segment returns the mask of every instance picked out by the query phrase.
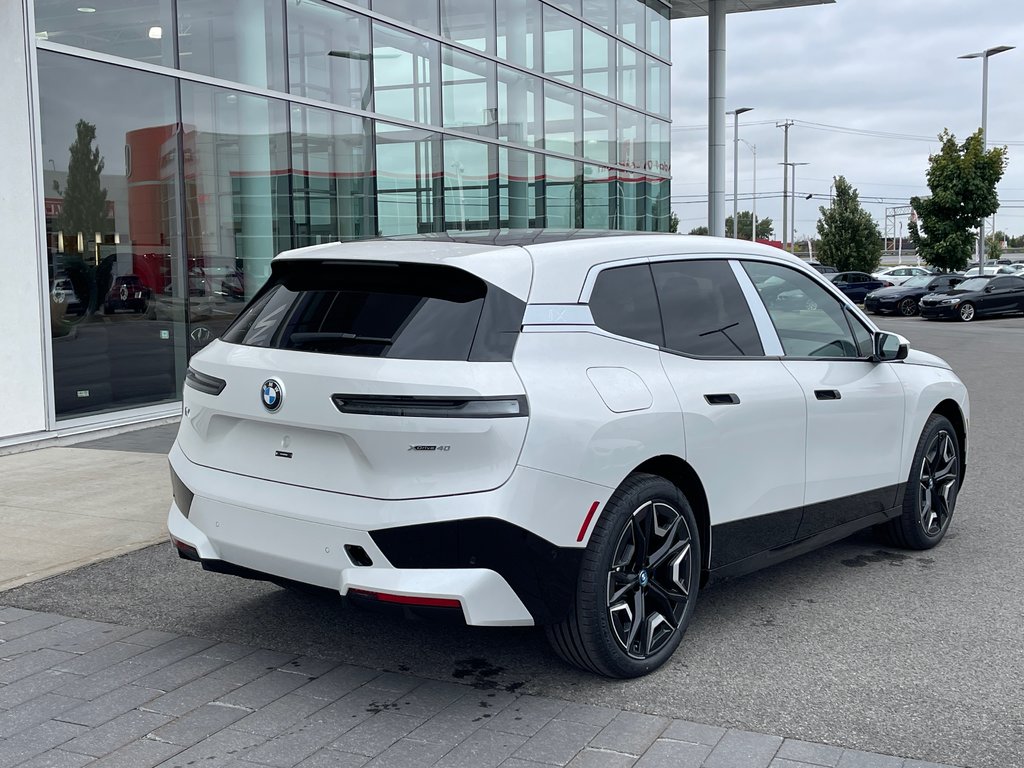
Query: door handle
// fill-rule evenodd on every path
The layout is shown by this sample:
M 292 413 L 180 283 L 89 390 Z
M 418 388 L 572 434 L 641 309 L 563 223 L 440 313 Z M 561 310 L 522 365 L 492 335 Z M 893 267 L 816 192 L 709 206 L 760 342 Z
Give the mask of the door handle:
M 730 393 L 718 393 L 716 394 L 705 394 L 704 397 L 709 405 L 721 405 L 740 404 L 740 399 L 736 394 Z
M 841 399 L 841 394 L 838 390 L 832 389 L 822 389 L 820 390 L 815 390 L 815 395 L 818 400 L 837 400 Z

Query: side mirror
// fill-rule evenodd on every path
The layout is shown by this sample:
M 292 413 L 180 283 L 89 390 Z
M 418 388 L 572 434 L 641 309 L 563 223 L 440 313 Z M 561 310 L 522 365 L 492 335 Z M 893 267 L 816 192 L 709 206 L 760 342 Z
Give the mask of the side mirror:
M 992 285 L 987 285 L 984 289 L 985 294 L 986 293 L 990 293 L 994 290 Z
M 889 362 L 903 360 L 908 357 L 910 348 L 908 340 L 896 334 L 884 332 L 877 332 L 874 337 L 874 359 L 879 362 Z

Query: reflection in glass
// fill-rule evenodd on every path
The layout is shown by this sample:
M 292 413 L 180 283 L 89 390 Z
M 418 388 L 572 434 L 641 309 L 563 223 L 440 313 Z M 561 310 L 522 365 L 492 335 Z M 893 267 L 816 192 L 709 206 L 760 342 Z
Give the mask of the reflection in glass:
M 373 0 L 371 9 L 377 13 L 387 16 L 432 33 L 438 33 L 438 0 Z
M 271 260 L 276 253 L 291 247 L 290 156 L 285 102 L 184 81 L 181 85 L 183 135 L 189 312 L 193 325 L 201 324 L 209 334 L 190 339 L 193 352 L 222 334 L 233 317 L 269 276 Z
M 175 235 L 178 227 L 176 185 L 178 169 L 174 83 L 170 78 L 40 50 L 38 60 L 44 186 L 55 407 L 58 419 L 174 400 L 179 397 L 186 333 L 180 288 L 182 282 L 180 246 Z
M 644 62 L 646 57 L 630 46 L 619 44 L 618 74 L 618 96 L 621 101 L 639 108 L 644 108 L 645 99 L 644 86 Z
M 647 62 L 647 110 L 667 118 L 670 113 L 670 95 L 671 87 L 669 66 L 650 57 L 645 57 Z
M 174 27 L 170 0 L 135 0 L 129 5 L 121 3 L 87 3 L 82 0 L 35 0 L 29 8 L 34 8 L 36 38 L 43 40 L 170 67 L 174 66 Z
M 581 0 L 548 0 L 550 4 L 569 12 L 579 16 L 581 13 Z
M 619 0 L 617 7 L 617 20 L 618 36 L 632 43 L 640 48 L 644 48 L 646 44 L 646 8 L 642 0 Z
M 583 47 L 582 84 L 584 88 L 614 98 L 616 85 L 614 76 L 615 44 L 612 38 L 585 26 L 583 34 Z
M 497 179 L 488 170 L 497 165 L 496 156 L 497 148 L 492 145 L 466 140 L 448 138 L 444 140 L 445 230 L 476 230 L 497 228 Z
M 646 177 L 638 174 L 619 171 L 617 174 L 618 182 L 617 186 L 620 203 L 619 211 L 618 228 L 629 231 L 645 231 L 649 229 L 647 219 L 647 184 Z
M 612 104 L 586 95 L 583 99 L 583 146 L 582 153 L 585 158 L 608 163 L 615 161 L 616 130 L 615 125 L 616 107 Z
M 545 101 L 544 111 L 545 119 L 545 149 L 571 155 L 577 154 L 577 147 L 581 137 L 581 110 L 582 98 L 581 93 L 546 81 L 544 85 Z
M 371 120 L 293 104 L 291 108 L 292 186 L 292 200 L 296 247 L 339 240 L 346 241 L 375 236 L 374 205 L 374 177 L 371 126 Z
M 539 156 L 525 151 L 500 147 L 498 151 L 499 165 L 499 228 L 532 228 L 542 226 L 537 213 L 537 202 L 538 190 L 537 167 L 539 163 Z
M 616 228 L 616 206 L 615 185 L 612 181 L 613 172 L 608 168 L 584 164 L 583 169 L 583 226 L 587 228 L 598 228 L 603 229 Z
M 265 88 L 284 90 L 285 86 L 282 4 L 276 0 L 176 0 L 180 69 Z
M 373 63 L 375 112 L 423 124 L 437 124 L 440 119 L 437 84 L 439 77 L 440 48 L 438 43 L 379 23 L 373 23 Z
M 444 37 L 484 52 L 493 54 L 495 47 L 495 11 L 493 2 L 480 2 L 480 0 L 441 0 L 441 33 Z
M 577 162 L 547 157 L 544 159 L 545 169 L 544 199 L 546 216 L 545 226 L 551 228 L 578 228 L 582 226 L 581 206 L 582 177 Z
M 457 128 L 463 132 L 492 137 L 496 135 L 498 118 L 496 106 L 497 96 L 495 92 L 495 64 L 491 62 L 446 46 L 442 46 L 442 89 L 443 120 L 445 127 Z
M 642 169 L 646 160 L 645 143 L 645 117 L 631 110 L 620 108 L 617 110 L 618 120 L 617 130 L 618 138 L 618 165 L 623 168 Z
M 496 0 L 497 14 L 497 56 L 507 61 L 529 69 L 540 68 L 539 56 L 541 35 L 541 5 L 539 0 Z
M 300 4 L 288 3 L 288 44 L 290 92 L 301 96 L 335 103 L 341 106 L 370 111 L 372 106 L 372 90 L 370 86 L 370 46 L 369 23 L 365 16 L 349 12 L 323 0 L 304 0 Z
M 615 12 L 616 0 L 583 0 L 582 5 L 582 15 L 589 22 L 614 33 L 616 29 L 615 22 Z
M 542 107 L 542 83 L 540 79 L 510 68 L 498 65 L 497 69 L 498 87 L 498 138 L 512 143 L 535 147 L 541 145 L 543 127 L 541 123 Z
M 580 85 L 579 63 L 581 59 L 581 26 L 580 22 L 555 9 L 545 6 L 543 11 L 544 73 L 574 85 Z
M 648 133 L 646 145 L 648 160 L 646 166 L 649 170 L 667 175 L 671 170 L 670 143 L 670 124 L 653 118 L 648 118 Z
M 443 201 L 440 140 L 438 134 L 423 130 L 406 128 L 377 121 L 375 125 L 376 131 L 377 205 L 378 231 L 380 235 L 413 234 L 440 231 L 443 225 L 442 206 Z
M 669 9 L 659 4 L 655 4 L 646 8 L 647 28 L 647 50 L 651 53 L 666 59 L 670 59 L 670 34 Z
M 648 181 L 651 210 L 651 231 L 669 232 L 671 209 L 671 182 L 667 179 L 662 180 L 652 180 Z

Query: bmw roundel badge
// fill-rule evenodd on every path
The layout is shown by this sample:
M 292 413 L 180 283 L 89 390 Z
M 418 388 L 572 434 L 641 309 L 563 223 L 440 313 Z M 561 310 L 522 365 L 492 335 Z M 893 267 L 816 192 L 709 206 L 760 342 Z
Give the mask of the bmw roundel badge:
M 284 393 L 282 384 L 274 379 L 268 379 L 263 383 L 261 391 L 261 397 L 263 405 L 268 411 L 275 412 L 280 409 L 283 402 Z

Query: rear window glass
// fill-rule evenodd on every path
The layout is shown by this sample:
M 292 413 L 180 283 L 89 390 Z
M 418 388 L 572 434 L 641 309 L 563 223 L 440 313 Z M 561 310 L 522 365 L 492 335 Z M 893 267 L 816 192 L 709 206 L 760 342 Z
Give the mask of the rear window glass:
M 224 341 L 251 346 L 340 355 L 435 360 L 509 360 L 522 320 L 524 303 L 464 270 L 441 265 L 377 263 L 284 261 L 275 263 L 269 283 L 225 334 Z

